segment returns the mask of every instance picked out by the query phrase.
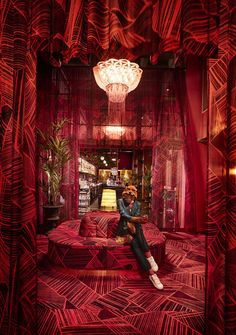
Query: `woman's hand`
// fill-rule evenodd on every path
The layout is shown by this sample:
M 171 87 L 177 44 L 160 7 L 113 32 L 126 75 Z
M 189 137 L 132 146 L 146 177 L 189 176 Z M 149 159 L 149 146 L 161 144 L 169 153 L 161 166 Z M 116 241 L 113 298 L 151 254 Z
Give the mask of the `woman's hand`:
M 144 224 L 148 222 L 148 218 L 145 214 L 145 216 L 140 216 L 132 217 L 131 221 L 130 219 L 131 222 Z
M 148 217 L 149 216 L 145 215 L 141 217 L 141 223 L 144 224 L 148 222 Z

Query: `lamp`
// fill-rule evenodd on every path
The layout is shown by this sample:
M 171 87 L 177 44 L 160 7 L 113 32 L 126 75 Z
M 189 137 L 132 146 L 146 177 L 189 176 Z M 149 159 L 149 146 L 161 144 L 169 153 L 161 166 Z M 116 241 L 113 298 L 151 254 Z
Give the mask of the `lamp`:
M 105 130 L 105 132 L 108 137 L 109 138 L 113 140 L 118 140 L 120 139 L 123 134 L 124 136 L 125 131 L 125 127 L 120 126 L 116 126 L 110 125 L 111 126 L 106 126 L 104 130 Z
M 128 93 L 135 89 L 138 85 L 140 81 L 143 71 L 139 67 L 139 65 L 135 63 L 125 59 L 120 59 L 118 60 L 113 58 L 106 61 L 102 61 L 97 64 L 93 69 L 94 76 L 96 81 L 97 85 L 106 92 L 108 96 L 109 102 L 118 103 L 124 102 L 126 97 Z

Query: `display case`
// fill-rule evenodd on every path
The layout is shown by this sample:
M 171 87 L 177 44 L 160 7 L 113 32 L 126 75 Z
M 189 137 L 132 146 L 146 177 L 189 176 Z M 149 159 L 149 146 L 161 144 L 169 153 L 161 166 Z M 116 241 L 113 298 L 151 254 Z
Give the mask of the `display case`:
M 99 201 L 99 205 L 100 203 L 100 202 L 102 194 L 102 188 L 103 184 L 101 183 L 95 183 L 90 185 L 90 204 L 92 204 L 98 197 Z
M 164 186 L 164 189 L 162 195 L 163 204 L 162 213 L 162 228 L 164 229 L 171 230 L 175 231 L 177 227 L 176 226 L 176 188 L 172 189 L 168 186 Z
M 85 213 L 89 211 L 90 207 L 90 191 L 89 187 L 80 188 L 79 199 L 79 217 L 83 216 Z
M 97 170 L 95 166 L 84 159 L 80 157 L 79 160 L 79 172 L 81 172 L 89 175 L 96 176 L 97 172 Z
M 82 158 L 79 158 L 79 170 L 80 174 L 79 183 L 79 210 L 78 208 L 79 217 L 81 217 L 87 212 L 90 210 L 90 205 L 91 203 L 94 199 L 96 195 L 96 167 Z

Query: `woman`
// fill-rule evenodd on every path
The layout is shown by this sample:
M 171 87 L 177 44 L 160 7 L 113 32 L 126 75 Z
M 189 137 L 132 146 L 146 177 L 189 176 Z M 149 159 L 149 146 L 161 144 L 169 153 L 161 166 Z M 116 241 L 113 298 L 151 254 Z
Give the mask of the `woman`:
M 141 216 L 140 211 L 140 204 L 137 200 L 137 188 L 131 185 L 126 187 L 122 194 L 122 198 L 118 200 L 118 206 L 120 214 L 120 218 L 118 226 L 116 242 L 119 243 L 125 244 L 129 243 L 133 250 L 142 269 L 149 274 L 149 278 L 155 287 L 160 290 L 163 289 L 163 286 L 155 272 L 158 270 L 158 266 L 155 261 L 151 254 L 149 247 L 145 238 L 141 225 L 147 223 L 147 217 Z

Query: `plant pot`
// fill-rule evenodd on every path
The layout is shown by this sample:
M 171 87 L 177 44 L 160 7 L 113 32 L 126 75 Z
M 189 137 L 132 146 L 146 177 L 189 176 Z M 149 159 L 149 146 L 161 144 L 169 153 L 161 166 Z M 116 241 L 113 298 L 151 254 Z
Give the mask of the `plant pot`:
M 62 206 L 64 205 L 43 205 L 44 215 L 44 221 L 45 229 L 47 232 L 54 228 L 56 228 L 59 222 L 60 218 L 60 208 L 64 207 Z

